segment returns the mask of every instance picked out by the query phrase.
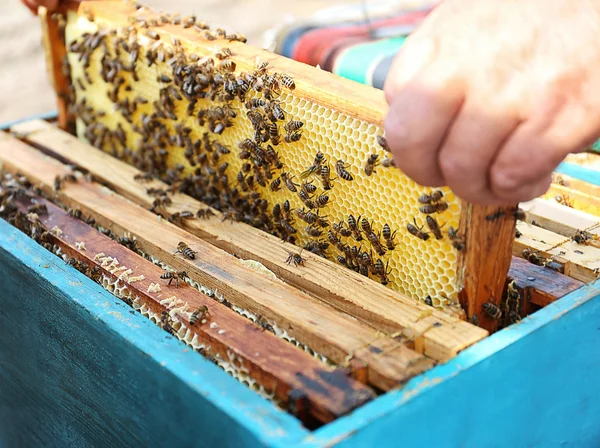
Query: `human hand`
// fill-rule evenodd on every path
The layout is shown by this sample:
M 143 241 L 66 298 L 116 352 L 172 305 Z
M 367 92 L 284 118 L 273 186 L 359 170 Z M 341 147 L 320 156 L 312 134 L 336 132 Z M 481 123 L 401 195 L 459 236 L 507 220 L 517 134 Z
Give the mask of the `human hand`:
M 385 121 L 385 130 L 397 166 L 418 183 L 434 187 L 448 185 L 458 195 L 468 201 L 493 205 L 508 204 L 531 199 L 545 193 L 551 181 L 551 173 L 568 153 L 580 151 L 600 137 L 600 0 L 447 0 L 432 12 L 420 28 L 408 40 L 396 58 L 386 81 L 385 92 L 390 109 Z

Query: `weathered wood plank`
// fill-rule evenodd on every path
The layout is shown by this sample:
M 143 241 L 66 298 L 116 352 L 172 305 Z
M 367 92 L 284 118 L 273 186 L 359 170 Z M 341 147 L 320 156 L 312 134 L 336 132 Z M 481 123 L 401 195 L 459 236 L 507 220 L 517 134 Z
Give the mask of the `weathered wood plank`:
M 268 402 L 146 319 L 19 231 L 0 219 L 0 363 L 0 438 L 3 446 L 143 446 L 147 447 L 188 446 L 195 444 L 249 446 L 280 444 L 290 446 L 309 433 L 299 421 Z
M 236 222 L 223 224 L 221 214 L 215 210 L 215 216 L 205 220 L 186 220 L 179 225 L 210 243 L 239 257 L 258 261 L 289 283 L 313 294 L 318 298 L 347 312 L 379 329 L 393 333 L 403 330 L 408 337 L 417 337 L 425 331 L 431 332 L 431 342 L 424 343 L 424 352 L 436 359 L 447 356 L 444 352 L 457 352 L 485 336 L 484 331 L 402 295 L 341 266 L 306 251 L 301 254 L 308 260 L 301 269 L 286 263 L 287 253 L 298 251 L 294 246 L 283 243 L 277 238 L 243 223 Z M 152 205 L 154 198 L 146 193 L 147 188 L 167 188 L 166 184 L 157 180 L 142 184 L 134 181 L 134 177 L 140 171 L 42 121 L 36 120 L 16 126 L 13 131 L 35 145 L 51 151 L 60 157 L 85 169 L 119 193 L 147 209 Z M 187 195 L 175 194 L 172 198 L 173 204 L 163 209 L 166 216 L 183 209 L 193 211 L 206 206 Z M 441 322 L 442 326 L 432 327 L 436 322 Z M 432 333 L 431 328 L 435 328 L 436 336 Z
M 600 216 L 600 198 L 596 196 L 585 193 L 560 185 L 552 184 L 547 192 L 542 197 L 546 199 L 553 200 L 567 201 L 571 203 L 573 208 L 596 216 Z
M 460 226 L 469 229 L 464 233 L 465 243 L 464 262 L 459 264 L 462 270 L 460 274 L 464 280 L 464 287 L 459 297 L 468 317 L 477 316 L 481 327 L 493 333 L 497 329 L 498 321 L 489 317 L 483 310 L 482 306 L 488 302 L 499 306 L 504 292 L 505 279 L 510 265 L 511 257 L 511 245 L 505 242 L 511 241 L 515 231 L 515 221 L 514 212 L 516 207 L 474 207 L 464 203 Z
M 61 31 L 59 20 L 64 20 L 64 17 L 55 16 L 49 12 L 45 7 L 40 7 L 38 14 L 40 19 L 42 31 L 42 41 L 44 46 L 46 59 L 46 65 L 48 73 L 48 77 L 57 96 L 58 125 L 62 130 L 75 131 L 75 123 L 74 118 L 69 112 L 69 94 L 71 87 L 70 81 L 66 75 L 63 67 L 63 63 L 67 53 L 64 41 L 64 27 Z
M 523 257 L 523 249 L 529 249 L 532 251 L 537 252 L 544 257 L 553 258 L 558 262 L 564 264 L 564 274 L 581 281 L 588 283 L 595 280 L 600 275 L 600 249 L 589 245 L 578 244 L 569 238 L 525 222 L 517 222 L 517 228 L 522 235 L 515 240 L 513 248 L 513 255 Z
M 530 302 L 536 305 L 543 307 L 553 302 L 585 285 L 584 283 L 545 267 L 535 265 L 521 258 L 513 257 L 508 276 L 510 281 L 514 280 L 518 289 L 524 292 L 522 296 L 525 302 Z
M 320 422 L 328 422 L 347 413 L 363 404 L 375 396 L 368 388 L 314 358 L 309 354 L 265 331 L 230 309 L 182 282 L 177 287 L 159 279 L 164 270 L 63 211 L 48 201 L 40 199 L 36 203 L 46 204 L 47 212 L 39 215 L 39 221 L 48 232 L 48 243 L 57 245 L 67 256 L 87 265 L 86 271 L 99 282 L 112 284 L 111 289 L 128 302 L 135 300 L 135 307 L 171 333 L 176 335 L 193 348 L 227 363 L 234 370 L 243 372 L 274 395 L 290 409 L 298 409 L 297 403 L 289 401 L 291 390 L 299 391 L 307 403 L 307 412 Z M 193 325 L 189 321 L 192 311 L 205 306 L 210 314 L 206 316 L 206 322 Z M 31 201 L 21 197 L 17 202 L 22 213 L 26 213 Z M 161 292 L 149 292 L 151 283 L 161 283 Z M 49 231 L 57 226 L 61 231 L 60 235 Z M 163 323 L 163 313 L 169 313 L 169 319 Z M 112 260 L 118 260 L 119 265 L 112 265 Z M 302 420 L 306 420 L 306 416 L 297 416 Z M 97 257 L 101 252 L 105 256 Z
M 581 192 L 590 195 L 597 197 L 600 197 L 600 185 L 593 184 L 583 180 L 561 173 L 554 173 L 552 182 L 557 185 L 564 186 Z
M 600 235 L 600 218 L 590 214 L 544 199 L 538 198 L 519 205 L 526 213 L 526 222 L 567 237 L 571 237 L 579 231 L 589 231 L 591 234 Z
M 127 232 L 136 237 L 138 246 L 142 251 L 159 259 L 166 260 L 177 270 L 186 270 L 191 278 L 212 289 L 218 290 L 232 303 L 275 322 L 290 335 L 339 364 L 343 364 L 359 351 L 370 372 L 368 377 L 376 379 L 393 372 L 394 378 L 386 377 L 386 384 L 400 384 L 432 365 L 430 360 L 399 343 L 394 351 L 377 348 L 379 344 L 389 345 L 389 338 L 341 312 L 282 282 L 261 276 L 234 257 L 145 210 L 104 187 L 81 179 L 76 183 L 68 183 L 55 195 L 61 203 L 81 209 L 84 214 L 94 216 L 96 222 L 120 235 Z M 66 166 L 9 136 L 0 134 L 0 160 L 5 170 L 22 173 L 49 194 L 55 194 L 52 188 L 55 177 L 70 172 Z M 179 241 L 185 241 L 199 254 L 194 261 L 172 256 Z M 451 357 L 450 353 L 442 351 L 435 341 L 429 341 L 429 331 L 425 330 L 417 337 L 430 344 L 434 352 Z M 428 329 L 432 331 L 444 327 L 443 323 Z

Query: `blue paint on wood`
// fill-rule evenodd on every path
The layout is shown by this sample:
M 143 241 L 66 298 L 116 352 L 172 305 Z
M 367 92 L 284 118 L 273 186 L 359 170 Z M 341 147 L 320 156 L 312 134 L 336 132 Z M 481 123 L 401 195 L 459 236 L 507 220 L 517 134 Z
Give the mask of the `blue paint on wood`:
M 289 445 L 309 434 L 296 419 L 281 411 L 146 319 L 12 227 L 0 219 L 0 447 L 31 446 L 226 446 Z
M 596 185 L 600 185 L 600 171 L 595 170 L 587 168 L 571 163 L 564 162 L 557 167 L 556 172 Z
M 600 321 L 600 280 L 592 285 L 587 285 L 541 310 L 519 323 L 497 333 L 463 352 L 447 364 L 441 365 L 414 379 L 402 390 L 389 393 L 364 406 L 352 414 L 316 431 L 303 442 L 302 446 L 319 446 L 335 444 L 342 446 L 470 447 L 505 447 L 600 446 Z
M 0 131 L 7 130 L 16 125 L 24 122 L 36 119 L 45 120 L 49 120 L 56 119 L 58 115 L 56 111 L 51 111 L 43 113 L 32 115 L 25 118 L 20 119 L 8 122 L 0 123 Z

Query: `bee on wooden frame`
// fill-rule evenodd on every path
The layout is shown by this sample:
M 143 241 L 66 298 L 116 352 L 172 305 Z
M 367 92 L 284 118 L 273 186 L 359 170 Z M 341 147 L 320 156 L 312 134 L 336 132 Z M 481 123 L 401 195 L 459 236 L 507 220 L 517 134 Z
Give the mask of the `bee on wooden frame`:
M 171 285 L 172 281 L 175 280 L 176 288 L 178 288 L 178 283 L 180 279 L 183 280 L 188 277 L 188 275 L 186 271 L 181 271 L 173 272 L 169 271 L 164 273 L 159 277 L 162 279 L 167 279 L 169 280 L 168 285 Z
M 191 249 L 184 241 L 178 243 L 177 248 L 177 252 L 176 250 L 175 254 L 180 253 L 185 257 L 191 260 L 194 260 L 197 252 Z
M 292 264 L 297 267 L 300 265 L 304 266 L 304 262 L 307 260 L 301 256 L 301 253 L 297 253 L 286 251 L 288 254 L 288 256 L 284 262 L 290 265 Z

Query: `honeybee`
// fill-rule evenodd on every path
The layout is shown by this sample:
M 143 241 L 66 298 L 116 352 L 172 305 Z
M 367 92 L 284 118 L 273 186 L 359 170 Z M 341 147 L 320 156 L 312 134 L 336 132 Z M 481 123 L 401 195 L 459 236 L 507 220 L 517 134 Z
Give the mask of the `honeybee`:
M 432 217 L 428 215 L 426 217 L 426 222 L 432 233 L 434 234 L 435 238 L 439 240 L 443 238 L 443 235 L 440 228 L 444 226 L 439 226 L 438 222 Z
M 491 318 L 496 320 L 501 318 L 502 316 L 502 312 L 500 308 L 494 304 L 490 302 L 485 302 L 482 306 L 484 312 Z
M 440 190 L 435 190 L 429 194 L 424 194 L 418 198 L 418 202 L 422 203 L 423 204 L 430 204 L 438 202 L 444 197 L 443 192 Z
M 193 326 L 199 321 L 201 322 L 206 316 L 210 314 L 206 305 L 202 305 L 193 312 L 189 320 L 190 325 Z
M 514 216 L 516 220 L 525 221 L 527 216 L 525 211 L 524 210 L 520 208 L 516 208 L 513 213 Z
M 47 214 L 47 206 L 44 204 L 33 204 L 28 207 L 27 210 L 28 213 L 34 213 L 39 215 L 43 214 Z
M 136 245 L 137 243 L 135 238 L 131 238 L 130 236 L 125 235 L 123 236 L 118 238 L 117 241 L 120 244 L 132 250 L 136 250 Z
M 277 124 L 276 123 L 272 123 L 268 125 L 268 135 L 270 139 L 274 145 L 278 145 L 280 140 L 280 138 Z
M 289 132 L 285 135 L 284 139 L 286 143 L 291 143 L 299 141 L 301 139 L 302 133 L 300 132 Z
M 396 165 L 393 159 L 388 157 L 386 157 L 382 160 L 381 165 L 386 168 L 392 167 L 395 167 Z
M 333 226 L 334 231 L 344 237 L 349 237 L 353 234 L 352 233 L 349 229 L 345 228 L 345 224 L 343 220 L 338 223 L 334 223 Z
M 407 229 L 409 233 L 423 240 L 423 241 L 427 241 L 429 238 L 429 234 L 425 232 L 422 231 L 422 225 L 420 228 L 416 223 L 416 221 L 413 217 L 414 225 L 410 223 L 407 224 Z
M 456 230 L 451 226 L 449 228 L 447 233 L 450 240 L 452 241 L 453 247 L 460 251 L 464 250 L 465 246 L 464 239 L 458 236 L 458 232 L 457 228 Z
M 371 231 L 371 232 L 367 234 L 367 238 L 377 253 L 381 256 L 385 254 L 386 253 L 386 249 L 381 245 L 380 239 L 378 235 Z
M 297 131 L 302 128 L 302 126 L 305 124 L 301 121 L 297 120 L 292 120 L 285 124 L 284 129 L 289 133 Z
M 363 252 L 363 253 L 356 257 L 357 262 L 359 267 L 359 273 L 364 276 L 368 277 L 370 269 L 372 271 L 373 269 L 371 256 L 366 252 Z
M 567 195 L 566 194 L 562 194 L 560 195 L 556 195 L 554 199 L 558 203 L 565 206 L 573 208 L 574 206 L 573 200 Z
M 299 192 L 299 196 L 306 206 L 311 210 L 317 208 L 317 206 L 310 196 L 304 189 Z
M 424 300 L 424 303 L 429 306 L 433 306 L 433 301 L 430 295 L 427 295 Z
M 391 151 L 386 138 L 384 136 L 380 135 L 379 135 L 375 138 L 377 138 L 377 142 L 385 151 L 389 152 Z
M 196 19 L 196 17 L 194 16 L 187 16 L 182 19 L 182 24 L 183 28 L 189 28 L 195 25 Z
M 294 176 L 284 172 L 282 173 L 281 174 L 281 179 L 285 184 L 288 189 L 292 192 L 297 192 L 297 186 L 299 185 L 293 182 L 293 178 Z
M 358 227 L 357 222 L 353 215 L 349 215 L 348 220 L 348 226 L 354 239 L 357 241 L 361 241 L 363 239 L 361 233 L 360 229 Z
M 197 252 L 191 249 L 184 241 L 178 243 L 177 248 L 177 252 L 176 250 L 175 254 L 180 253 L 190 260 L 194 260 L 195 259 L 195 255 Z
M 309 225 L 305 227 L 305 230 L 307 234 L 313 237 L 319 237 L 322 235 L 323 231 L 309 224 Z
M 281 187 L 281 178 L 277 178 L 273 180 L 270 185 L 270 190 L 274 192 L 278 191 Z
M 330 174 L 330 169 L 329 165 L 326 164 L 321 166 L 320 174 L 324 190 L 329 190 L 332 188 Z
M 372 232 L 371 224 L 370 223 L 367 219 L 363 217 L 360 221 L 360 223 L 362 230 L 365 234 L 368 234 Z
M 272 101 L 270 104 L 270 112 L 273 117 L 276 120 L 284 120 L 285 118 L 285 113 L 282 108 L 278 101 Z
M 172 81 L 172 79 L 166 75 L 162 74 L 164 75 L 159 75 L 157 78 L 157 82 L 164 83 L 171 83 Z
M 296 86 L 294 81 L 293 78 L 286 74 L 281 74 L 280 79 L 281 77 L 281 83 L 286 87 L 291 90 L 294 90 Z
M 593 236 L 592 234 L 586 231 L 577 231 L 571 238 L 575 243 L 580 244 L 585 244 L 594 237 Z
M 364 167 L 364 171 L 367 176 L 371 176 L 375 171 L 375 167 L 379 164 L 377 163 L 379 155 L 375 154 L 371 154 L 367 160 Z
M 168 219 L 168 222 L 182 222 L 183 220 L 192 219 L 195 217 L 193 213 L 189 211 L 182 211 L 180 212 L 176 212 L 171 215 Z
M 296 267 L 300 265 L 304 266 L 304 262 L 307 260 L 300 255 L 302 254 L 285 251 L 288 253 L 288 256 L 284 262 L 290 265 L 292 264 Z
M 321 208 L 326 206 L 329 200 L 329 196 L 326 194 L 321 194 L 316 198 L 316 202 L 317 208 Z
M 156 32 L 152 30 L 146 30 L 144 34 L 149 38 L 154 40 L 158 40 L 160 39 L 160 35 Z
M 532 252 L 531 250 L 526 248 L 527 249 L 523 249 L 522 254 L 523 258 L 527 260 L 531 263 L 540 266 L 544 266 L 546 259 L 545 257 L 541 256 L 536 252 Z
M 335 167 L 337 175 L 341 178 L 347 181 L 352 181 L 353 177 L 351 173 L 349 173 L 346 169 L 346 163 L 342 160 L 341 159 L 336 162 Z
M 306 212 L 304 208 L 300 209 L 297 209 L 296 212 L 297 216 L 302 220 L 308 223 L 309 224 L 313 224 L 317 221 L 318 217 L 319 216 L 315 213 L 310 211 Z
M 283 164 L 279 159 L 279 157 L 277 153 L 271 145 L 267 145 L 266 155 L 270 162 L 274 165 L 276 169 L 280 169 L 283 168 Z
M 441 213 L 448 209 L 448 204 L 445 202 L 439 202 L 435 203 L 422 206 L 418 209 L 423 213 L 426 214 Z
M 179 279 L 183 280 L 188 276 L 186 271 L 181 271 L 173 272 L 169 271 L 164 273 L 159 277 L 162 279 L 167 279 L 169 280 L 168 285 L 170 285 L 171 284 L 174 279 L 176 283 L 176 288 L 178 288 L 178 283 Z
M 382 234 L 386 242 L 387 249 L 391 251 L 395 249 L 395 241 L 394 241 L 397 231 L 391 232 L 390 226 L 386 223 L 385 223 L 383 227 Z
M 200 208 L 196 213 L 196 217 L 202 219 L 207 219 L 211 217 L 211 216 L 215 216 L 215 213 L 208 207 L 204 208 Z
M 391 271 L 388 267 L 389 261 L 384 265 L 381 259 L 378 259 L 375 263 L 373 267 L 373 273 L 380 278 L 380 284 L 387 285 L 389 282 L 388 277 Z
M 67 212 L 67 214 L 77 219 L 81 219 L 82 215 L 82 213 L 80 209 L 76 208 L 69 208 Z

